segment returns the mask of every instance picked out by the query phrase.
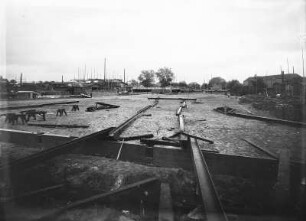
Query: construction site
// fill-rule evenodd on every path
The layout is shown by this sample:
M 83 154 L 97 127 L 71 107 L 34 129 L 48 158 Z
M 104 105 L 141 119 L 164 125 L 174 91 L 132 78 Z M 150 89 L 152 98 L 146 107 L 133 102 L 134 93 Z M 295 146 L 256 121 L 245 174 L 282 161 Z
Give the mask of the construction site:
M 209 221 L 234 220 L 304 220 L 306 208 L 305 144 L 306 134 L 306 123 L 277 118 L 269 112 L 255 108 L 249 103 L 240 102 L 241 98 L 219 94 L 194 93 L 186 94 L 182 93 L 174 95 L 157 94 L 119 95 L 112 94 L 79 99 L 55 99 L 8 101 L 0 106 L 1 178 L 1 220 L 119 220 L 123 221 L 140 220 L 205 220 Z

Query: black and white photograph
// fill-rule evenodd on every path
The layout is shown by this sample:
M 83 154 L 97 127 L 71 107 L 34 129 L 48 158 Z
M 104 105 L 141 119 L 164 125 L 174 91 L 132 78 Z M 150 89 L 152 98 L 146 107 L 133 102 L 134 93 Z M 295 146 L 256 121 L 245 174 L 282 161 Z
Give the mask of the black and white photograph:
M 0 0 L 0 220 L 7 221 L 306 221 L 306 0 Z

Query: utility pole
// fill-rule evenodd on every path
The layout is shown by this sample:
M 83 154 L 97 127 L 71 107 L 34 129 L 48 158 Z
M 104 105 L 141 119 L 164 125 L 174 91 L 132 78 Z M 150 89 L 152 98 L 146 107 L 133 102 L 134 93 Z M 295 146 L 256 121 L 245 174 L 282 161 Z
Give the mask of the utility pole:
M 124 84 L 125 82 L 125 68 L 124 70 Z
M 20 79 L 20 85 L 22 85 L 22 80 L 23 74 L 21 72 Z
M 104 83 L 106 80 L 106 57 L 104 60 Z
M 289 73 L 289 61 L 287 57 L 287 63 L 288 75 Z
M 85 82 L 86 76 L 86 63 L 85 66 L 83 75 L 83 79 Z
M 79 66 L 78 69 L 78 83 L 80 78 L 79 77 Z
M 302 88 L 302 100 L 303 98 L 302 104 L 306 105 L 304 104 L 306 103 L 305 99 L 305 82 L 306 84 L 305 79 L 305 75 L 304 70 L 305 72 L 304 67 L 304 62 L 303 47 L 302 49 L 302 67 L 303 73 Z M 305 113 L 305 110 L 304 111 Z

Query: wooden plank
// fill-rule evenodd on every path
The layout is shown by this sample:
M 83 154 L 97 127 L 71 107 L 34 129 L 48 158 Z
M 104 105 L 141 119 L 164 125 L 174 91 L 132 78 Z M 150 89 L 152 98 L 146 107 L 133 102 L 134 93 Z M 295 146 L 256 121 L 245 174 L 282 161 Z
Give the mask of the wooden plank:
M 282 212 L 282 210 L 287 208 L 290 192 L 290 151 L 286 149 L 284 149 L 280 151 L 279 165 L 278 170 L 278 175 L 277 182 L 275 186 L 276 201 L 277 205 L 279 211 Z
M 46 103 L 35 105 L 30 105 L 16 106 L 0 107 L 0 110 L 10 110 L 19 109 L 34 108 L 46 106 L 57 105 L 64 104 L 68 104 L 77 103 L 80 101 L 68 101 L 66 102 L 58 102 Z
M 150 178 L 131 184 L 127 185 L 118 189 L 105 193 L 95 195 L 72 203 L 68 205 L 51 212 L 51 213 L 38 219 L 37 220 L 37 221 L 50 220 L 55 220 L 56 217 L 61 214 L 68 210 L 80 207 L 86 206 L 90 204 L 98 203 L 102 204 L 110 198 L 114 197 L 118 197 L 119 195 L 124 193 L 135 189 L 144 188 L 149 185 L 156 184 L 156 185 L 160 184 L 160 181 L 156 178 Z
M 265 153 L 269 156 L 275 159 L 278 159 L 279 158 L 278 155 L 264 148 L 259 146 L 260 145 L 257 145 L 249 140 L 244 138 L 241 138 L 241 140 L 243 140 L 247 142 L 249 144 L 256 148 Z
M 141 135 L 134 136 L 124 137 L 119 137 L 118 140 L 120 141 L 122 140 L 127 141 L 134 140 L 138 140 L 142 138 L 152 138 L 155 136 L 152 134 L 145 134 Z
M 184 132 L 181 133 L 184 134 L 186 136 L 187 136 L 197 139 L 207 142 L 211 144 L 212 144 L 215 142 L 206 138 L 199 137 L 194 135 L 188 134 Z
M 169 184 L 165 183 L 161 183 L 160 199 L 159 206 L 159 211 L 158 220 L 161 221 L 174 221 L 174 214 L 173 210 L 171 193 Z
M 176 116 L 179 116 L 181 114 L 182 110 L 183 107 L 181 106 L 177 109 L 176 114 Z
M 125 129 L 126 128 L 139 117 L 143 116 L 141 114 L 148 110 L 149 109 L 153 107 L 158 103 L 156 102 L 143 108 L 136 112 L 137 113 L 130 118 L 121 124 L 117 127 L 112 130 L 109 134 L 109 136 L 114 138 L 116 140 L 118 139 L 120 135 Z
M 180 129 L 180 132 L 183 132 L 185 129 L 184 121 L 184 117 L 181 113 L 178 117 Z
M 179 98 L 175 98 L 171 97 L 172 98 L 168 97 L 169 98 L 165 97 L 160 97 L 152 98 L 154 97 L 150 97 L 147 99 L 154 100 L 186 100 L 195 101 L 198 99 L 194 98 L 181 98 L 183 97 Z
M 81 137 L 60 145 L 50 148 L 29 156 L 16 160 L 12 162 L 8 165 L 1 165 L 0 172 L 5 170 L 7 171 L 11 171 L 15 169 L 24 169 L 42 162 L 51 158 L 59 155 L 68 153 L 77 148 L 79 143 L 85 141 L 99 137 L 100 138 L 104 138 L 108 137 L 108 133 L 113 129 L 113 127 L 102 130 L 89 135 Z
M 179 142 L 167 141 L 163 140 L 151 139 L 141 139 L 140 142 L 143 143 L 144 143 L 150 146 L 159 145 L 173 146 L 177 147 L 181 147 L 181 143 Z
M 207 166 L 205 160 L 197 143 L 196 139 L 190 137 L 190 143 L 193 160 L 200 192 L 204 210 L 207 221 L 227 221 L 227 218 L 225 214 L 222 206 L 220 202 L 213 182 Z
M 0 200 L 1 203 L 4 203 L 17 200 L 20 199 L 27 198 L 25 197 L 30 197 L 44 193 L 52 191 L 57 190 L 64 187 L 66 185 L 62 184 L 57 184 L 59 185 L 55 185 L 48 187 L 40 189 L 25 193 L 20 195 L 7 198 L 4 198 Z
M 36 126 L 40 127 L 55 128 L 57 127 L 62 128 L 87 128 L 90 126 L 88 125 L 80 125 L 72 124 L 68 125 L 64 124 L 45 124 L 31 123 L 26 124 L 29 126 Z
M 252 115 L 240 114 L 242 113 L 227 112 L 227 115 L 232 116 L 244 118 L 249 119 L 259 120 L 261 121 L 273 123 L 277 123 L 287 125 L 298 127 L 305 127 L 306 129 L 306 123 L 296 121 L 282 120 L 284 119 L 271 118 L 259 116 Z M 226 114 L 225 113 L 219 110 L 213 109 L 216 111 L 220 113 Z

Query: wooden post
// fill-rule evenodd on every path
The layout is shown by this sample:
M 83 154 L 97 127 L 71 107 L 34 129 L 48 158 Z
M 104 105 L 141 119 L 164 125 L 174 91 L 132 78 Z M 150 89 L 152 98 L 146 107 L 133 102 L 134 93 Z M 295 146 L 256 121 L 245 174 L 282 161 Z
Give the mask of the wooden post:
M 174 219 L 174 215 L 172 205 L 172 201 L 170 188 L 169 184 L 165 183 L 161 183 L 160 199 L 159 208 L 159 215 L 158 220 L 161 221 L 173 221 Z
M 275 193 L 276 207 L 278 211 L 278 212 L 282 213 L 283 210 L 287 208 L 288 201 L 290 194 L 290 150 L 286 149 L 284 149 L 280 151 L 279 158 L 279 162 L 278 173 L 277 182 L 275 188 Z

